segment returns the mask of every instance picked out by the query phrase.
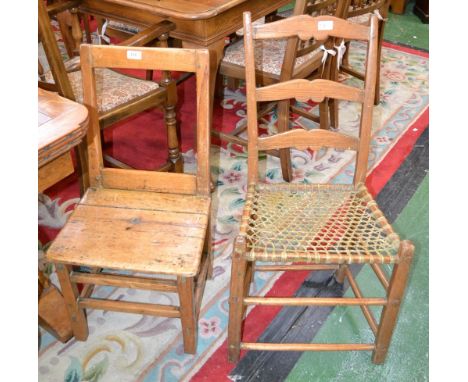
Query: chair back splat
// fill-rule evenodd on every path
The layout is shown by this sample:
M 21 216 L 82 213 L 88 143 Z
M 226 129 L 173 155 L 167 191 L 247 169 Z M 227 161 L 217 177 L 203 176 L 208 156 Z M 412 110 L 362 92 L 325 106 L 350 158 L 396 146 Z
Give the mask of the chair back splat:
M 161 48 L 157 49 L 149 48 L 131 48 L 115 46 L 99 46 L 84 44 L 81 47 L 81 59 L 84 89 L 91 89 L 84 94 L 84 104 L 89 107 L 90 115 L 90 129 L 88 134 L 89 166 L 91 186 L 97 186 L 113 188 L 134 189 L 161 192 L 171 192 L 183 194 L 198 194 L 209 195 L 209 139 L 208 130 L 209 122 L 208 95 L 205 91 L 208 85 L 206 61 L 209 54 L 204 50 L 197 51 L 183 49 Z M 169 70 L 189 72 L 195 72 L 197 79 L 197 121 L 198 131 L 197 135 L 198 165 L 196 176 L 188 174 L 177 174 L 137 170 L 104 168 L 100 140 L 94 68 L 105 68 L 119 69 L 138 69 Z M 136 54 L 136 58 L 131 57 Z
M 330 16 L 320 16 L 314 18 L 308 15 L 297 16 L 275 22 L 257 26 L 252 26 L 249 13 L 244 13 L 244 38 L 246 61 L 246 74 L 248 125 L 248 180 L 250 185 L 258 182 L 258 151 L 262 150 L 281 149 L 290 147 L 307 148 L 333 147 L 358 151 L 354 184 L 362 183 L 365 179 L 371 134 L 373 103 L 376 77 L 377 33 L 377 17 L 372 15 L 370 26 L 354 25 L 341 19 Z M 324 40 L 330 37 L 364 41 L 368 42 L 366 70 L 367 75 L 364 90 L 358 89 L 329 80 L 319 79 L 311 81 L 303 79 L 295 79 L 259 88 L 256 87 L 254 53 L 254 39 L 266 39 L 289 38 L 295 36 L 302 40 L 308 40 L 312 38 L 319 40 Z M 350 137 L 337 132 L 320 130 L 293 130 L 280 133 L 273 136 L 259 138 L 257 122 L 257 102 L 286 100 L 293 98 L 302 101 L 312 100 L 320 102 L 328 98 L 362 103 L 362 109 L 359 138 Z

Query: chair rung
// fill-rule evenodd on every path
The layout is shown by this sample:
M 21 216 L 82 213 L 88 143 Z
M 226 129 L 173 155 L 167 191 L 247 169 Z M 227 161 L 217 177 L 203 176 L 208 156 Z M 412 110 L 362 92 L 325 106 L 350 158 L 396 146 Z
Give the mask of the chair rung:
M 119 275 L 99 273 L 94 273 L 72 272 L 70 276 L 71 281 L 75 283 L 102 285 L 121 287 L 150 290 L 172 292 L 177 292 L 176 284 L 174 280 L 159 279 L 124 275 Z
M 374 344 L 318 344 L 290 343 L 252 343 L 244 342 L 240 344 L 241 349 L 250 350 L 279 351 L 367 351 L 374 350 L 375 346 Z
M 178 307 L 169 305 L 165 305 L 142 303 L 137 302 L 119 301 L 90 298 L 79 298 L 78 303 L 80 307 L 94 309 L 100 309 L 108 311 L 114 311 L 130 313 L 151 315 L 167 317 L 180 317 L 180 312 Z
M 387 303 L 386 299 L 382 298 L 310 298 L 302 297 L 304 298 L 282 297 L 247 297 L 243 299 L 244 305 L 271 305 L 294 306 L 300 306 L 315 305 L 322 306 L 355 305 L 386 305 Z
M 268 271 L 289 271 L 314 270 L 318 271 L 325 270 L 336 270 L 340 267 L 332 265 L 318 265 L 312 264 L 306 265 L 308 264 L 300 265 L 295 264 L 293 265 L 271 265 L 255 266 L 255 271 L 267 272 Z

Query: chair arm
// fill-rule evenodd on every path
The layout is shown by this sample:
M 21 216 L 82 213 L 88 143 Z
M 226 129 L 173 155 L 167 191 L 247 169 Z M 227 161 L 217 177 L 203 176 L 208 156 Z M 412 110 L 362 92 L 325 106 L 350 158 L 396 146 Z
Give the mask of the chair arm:
M 161 22 L 156 24 L 155 24 L 136 34 L 130 38 L 124 41 L 117 44 L 123 46 L 133 46 L 137 47 L 140 46 L 144 46 L 162 35 L 162 34 L 167 33 L 175 29 L 176 25 L 169 21 L 165 20 Z

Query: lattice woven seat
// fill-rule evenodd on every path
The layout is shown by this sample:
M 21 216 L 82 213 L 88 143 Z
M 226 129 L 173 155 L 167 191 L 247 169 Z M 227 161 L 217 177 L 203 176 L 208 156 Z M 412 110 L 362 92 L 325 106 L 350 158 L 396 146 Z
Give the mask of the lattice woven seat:
M 143 80 L 119 73 L 113 70 L 105 68 L 98 68 L 96 71 L 96 82 L 99 112 L 106 112 L 135 98 L 146 94 L 159 88 L 159 86 L 156 82 Z M 69 79 L 77 102 L 83 103 L 83 91 L 81 75 L 81 71 L 75 71 L 68 74 Z M 45 74 L 45 80 L 50 83 L 54 82 L 51 71 Z M 69 61 L 76 61 L 76 58 Z
M 320 263 L 334 262 L 343 263 L 391 263 L 398 262 L 397 256 L 400 240 L 379 209 L 364 185 L 360 184 L 358 187 L 343 185 L 265 184 L 260 184 L 248 191 L 246 205 L 246 212 L 243 217 L 241 231 L 247 232 L 247 243 L 248 251 L 246 258 L 252 261 L 302 261 Z

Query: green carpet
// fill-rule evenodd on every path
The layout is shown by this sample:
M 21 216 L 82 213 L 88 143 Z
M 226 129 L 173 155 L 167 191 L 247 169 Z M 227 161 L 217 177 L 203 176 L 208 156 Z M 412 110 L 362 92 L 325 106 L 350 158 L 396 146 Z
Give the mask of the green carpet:
M 423 24 L 417 16 L 413 14 L 414 1 L 410 1 L 407 5 L 404 14 L 398 15 L 391 12 L 389 14 L 389 19 L 385 27 L 384 36 L 385 40 L 396 43 L 402 43 L 417 48 L 428 50 L 429 48 L 429 24 Z M 280 9 L 280 11 L 294 8 L 294 1 L 292 3 Z
M 416 251 L 407 291 L 386 361 L 383 365 L 374 365 L 371 361 L 371 352 L 307 352 L 303 354 L 286 380 L 291 382 L 296 381 L 334 381 L 367 381 L 427 381 L 429 364 L 429 333 L 428 329 L 429 287 L 428 208 L 428 176 L 427 176 L 393 225 L 402 238 L 410 239 L 415 243 Z M 359 307 L 336 307 L 315 338 L 313 342 L 373 342 L 373 336 L 365 320 Z M 357 278 L 365 296 L 383 296 L 382 288 L 369 267 L 362 269 Z M 352 296 L 352 292 L 347 291 L 346 296 Z
M 414 1 L 410 1 L 407 5 L 405 10 L 405 14 L 401 15 L 394 14 L 390 11 L 389 16 L 389 20 L 385 26 L 384 35 L 385 40 L 397 43 L 401 43 L 422 49 L 429 50 L 429 24 L 423 24 L 417 16 L 413 14 Z

